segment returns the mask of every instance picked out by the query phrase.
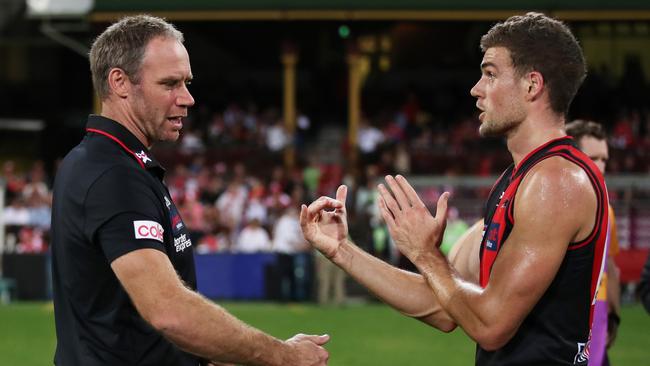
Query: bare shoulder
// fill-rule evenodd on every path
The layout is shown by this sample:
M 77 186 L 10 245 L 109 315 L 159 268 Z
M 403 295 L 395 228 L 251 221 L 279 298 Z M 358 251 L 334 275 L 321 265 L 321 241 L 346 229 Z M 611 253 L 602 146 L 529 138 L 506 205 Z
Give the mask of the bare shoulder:
M 568 231 L 575 229 L 574 235 L 578 237 L 589 232 L 594 222 L 597 206 L 596 192 L 586 172 L 577 165 L 561 157 L 551 157 L 536 164 L 528 173 L 522 182 L 517 194 L 515 204 L 515 217 L 525 215 L 532 215 L 538 220 L 545 220 L 556 228 L 565 226 Z
M 585 171 L 577 165 L 561 157 L 551 157 L 540 162 L 533 167 L 528 173 L 521 184 L 520 191 L 525 192 L 528 196 L 567 208 L 575 208 L 574 205 L 580 203 L 585 203 L 595 198 L 595 192 L 590 180 Z M 571 207 L 564 207 L 567 205 L 571 205 Z

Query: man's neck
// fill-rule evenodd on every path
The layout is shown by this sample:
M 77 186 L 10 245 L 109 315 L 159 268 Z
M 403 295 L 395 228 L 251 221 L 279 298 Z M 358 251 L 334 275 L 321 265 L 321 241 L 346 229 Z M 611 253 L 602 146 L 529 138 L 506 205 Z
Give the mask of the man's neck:
M 111 119 L 124 126 L 128 130 L 144 145 L 149 149 L 151 148 L 151 144 L 145 136 L 144 132 L 137 122 L 137 118 L 130 113 L 120 105 L 104 101 L 102 104 L 101 116 Z
M 538 147 L 552 140 L 566 136 L 564 128 L 564 117 L 556 117 L 550 118 L 541 118 L 537 119 L 529 118 L 520 124 L 511 134 L 507 136 L 507 146 L 513 158 L 515 166 L 518 166 L 521 161 L 532 151 Z

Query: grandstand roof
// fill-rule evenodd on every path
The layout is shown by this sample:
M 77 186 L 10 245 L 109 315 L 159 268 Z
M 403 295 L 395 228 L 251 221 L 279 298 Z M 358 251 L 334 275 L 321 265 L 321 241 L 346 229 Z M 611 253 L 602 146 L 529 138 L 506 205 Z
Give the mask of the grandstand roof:
M 108 21 L 128 13 L 147 12 L 177 20 L 274 20 L 278 21 L 297 20 L 447 20 L 495 20 L 528 10 L 539 10 L 565 20 L 621 20 L 650 19 L 650 3 L 646 0 L 575 0 L 571 1 L 551 0 L 533 0 L 526 2 L 527 6 L 523 9 L 521 0 L 486 1 L 480 0 L 337 0 L 224 0 L 220 1 L 206 0 L 159 0 L 154 2 L 146 0 L 96 0 L 90 19 L 98 21 Z

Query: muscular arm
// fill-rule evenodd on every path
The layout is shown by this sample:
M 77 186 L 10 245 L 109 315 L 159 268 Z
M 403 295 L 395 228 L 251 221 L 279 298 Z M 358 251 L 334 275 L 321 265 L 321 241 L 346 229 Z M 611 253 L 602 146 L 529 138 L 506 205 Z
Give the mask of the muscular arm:
M 280 365 L 295 364 L 295 360 L 287 358 L 295 353 L 289 351 L 290 346 L 243 323 L 217 305 L 210 302 L 184 286 L 165 254 L 155 249 L 140 249 L 121 256 L 112 262 L 111 266 L 139 312 L 145 320 L 181 349 L 211 360 L 226 362 L 234 362 L 252 365 Z
M 337 190 L 336 199 L 322 197 L 308 206 L 303 205 L 300 217 L 303 234 L 309 242 L 331 260 L 386 303 L 404 314 L 418 319 L 443 331 L 452 331 L 456 325 L 442 309 L 433 293 L 421 275 L 398 269 L 366 253 L 347 239 L 347 223 L 345 205 L 347 187 L 342 186 Z M 471 228 L 459 241 L 455 246 L 472 247 L 471 241 L 480 241 L 481 226 L 477 225 Z M 463 259 L 470 251 L 456 256 L 459 264 L 458 271 L 462 273 L 478 272 L 478 267 L 469 268 L 470 261 Z
M 597 198 L 585 173 L 577 167 L 558 158 L 550 158 L 538 164 L 527 176 L 520 186 L 515 202 L 515 217 L 516 223 L 493 266 L 489 283 L 484 289 L 466 280 L 453 269 L 438 250 L 412 250 L 412 260 L 427 280 L 444 309 L 459 326 L 485 350 L 495 350 L 505 345 L 513 336 L 524 319 L 541 297 L 552 281 L 562 261 L 569 242 L 586 237 L 594 226 Z M 398 230 L 405 223 L 394 203 L 388 202 L 395 214 L 393 231 Z M 412 232 L 417 229 L 413 227 L 403 231 Z M 409 243 L 404 244 L 409 250 Z
M 347 240 L 331 260 L 344 270 L 358 282 L 368 289 L 384 302 L 404 314 L 418 319 L 443 331 L 450 331 L 457 327 L 455 323 L 441 307 L 433 292 L 421 275 L 396 268 L 365 252 Z M 458 272 L 472 278 L 478 274 L 478 266 L 471 268 L 469 257 L 474 254 L 478 259 L 478 249 L 482 227 L 481 221 L 468 230 L 453 247 L 464 248 L 455 254 L 453 264 Z M 472 253 L 472 248 L 477 250 Z

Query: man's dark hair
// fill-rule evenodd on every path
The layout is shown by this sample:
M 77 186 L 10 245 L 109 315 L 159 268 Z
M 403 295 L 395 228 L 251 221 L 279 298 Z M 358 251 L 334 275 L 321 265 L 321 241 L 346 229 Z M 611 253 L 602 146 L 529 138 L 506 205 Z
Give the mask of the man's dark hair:
M 575 120 L 565 125 L 566 133 L 574 138 L 577 142 L 584 137 L 592 137 L 598 140 L 605 140 L 607 137 L 607 135 L 601 124 L 592 121 L 580 120 Z
M 110 93 L 107 79 L 111 68 L 121 68 L 134 84 L 139 84 L 140 70 L 148 42 L 157 37 L 171 38 L 183 43 L 184 39 L 183 34 L 172 25 L 161 18 L 147 15 L 137 15 L 123 18 L 110 26 L 100 35 L 96 38 L 89 53 L 91 73 L 94 87 L 100 100 L 105 100 Z
M 514 16 L 493 26 L 481 39 L 480 45 L 483 52 L 492 47 L 503 47 L 509 50 L 513 67 L 520 78 L 527 72 L 536 71 L 541 73 L 548 88 L 551 107 L 555 112 L 563 115 L 567 113 L 569 106 L 586 75 L 586 64 L 582 50 L 575 37 L 564 23 L 540 13 L 530 12 L 524 15 Z

